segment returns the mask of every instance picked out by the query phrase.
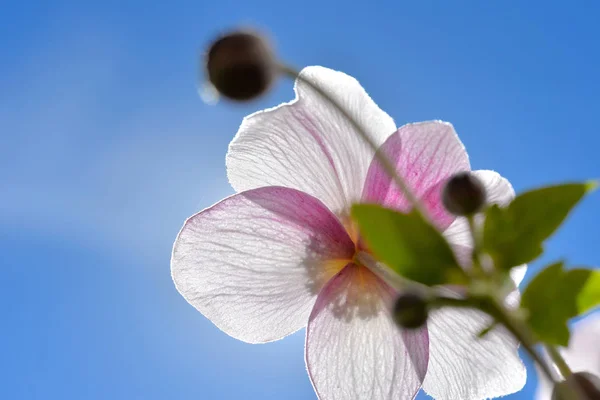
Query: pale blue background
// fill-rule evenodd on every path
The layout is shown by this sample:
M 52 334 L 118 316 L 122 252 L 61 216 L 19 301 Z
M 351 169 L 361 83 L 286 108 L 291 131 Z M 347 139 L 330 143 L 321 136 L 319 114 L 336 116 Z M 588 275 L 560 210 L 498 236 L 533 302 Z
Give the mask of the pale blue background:
M 205 105 L 196 92 L 198 55 L 206 42 L 221 29 L 241 24 L 261 27 L 270 33 L 283 58 L 297 65 L 320 64 L 342 70 L 358 78 L 377 102 L 400 123 L 439 118 L 453 122 L 469 152 L 474 168 L 496 169 L 512 181 L 517 190 L 561 180 L 598 177 L 600 62 L 599 2 L 483 2 L 338 2 L 319 0 L 297 2 L 219 1 L 169 2 L 131 1 L 58 1 L 2 2 L 0 17 L 0 399 L 315 399 L 303 362 L 303 331 L 273 345 L 248 345 L 229 338 L 187 304 L 175 290 L 168 271 L 171 245 L 185 217 L 232 193 L 225 176 L 224 158 L 227 146 L 244 115 L 292 98 L 291 83 L 282 83 L 267 97 L 249 106 Z M 598 242 L 600 219 L 599 195 L 588 198 L 551 242 L 546 261 L 565 256 L 570 262 L 600 265 Z M 524 392 L 509 399 L 530 399 L 536 383 L 532 374 Z

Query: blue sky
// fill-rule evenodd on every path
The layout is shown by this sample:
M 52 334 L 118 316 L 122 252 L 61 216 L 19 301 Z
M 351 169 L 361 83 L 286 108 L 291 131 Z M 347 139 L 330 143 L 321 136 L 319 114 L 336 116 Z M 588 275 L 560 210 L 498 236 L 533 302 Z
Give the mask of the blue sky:
M 314 399 L 303 361 L 303 332 L 269 345 L 247 345 L 228 337 L 186 303 L 173 287 L 169 269 L 171 245 L 185 217 L 233 193 L 226 179 L 224 159 L 228 144 L 245 114 L 292 99 L 291 83 L 282 83 L 261 101 L 246 105 L 204 105 L 197 93 L 198 58 L 204 45 L 220 30 L 237 26 L 256 26 L 270 33 L 283 59 L 298 66 L 317 64 L 342 70 L 358 78 L 377 103 L 399 124 L 439 118 L 453 122 L 470 155 L 473 167 L 497 170 L 511 180 L 517 190 L 553 182 L 598 177 L 600 58 L 598 50 L 600 4 L 592 1 L 562 2 L 414 2 L 383 1 L 352 3 L 310 0 L 299 3 L 265 1 L 111 2 L 54 1 L 3 3 L 0 19 L 0 136 L 0 250 L 1 258 L 0 399 Z M 549 251 L 540 263 L 563 257 L 575 264 L 599 265 L 600 198 L 597 193 L 586 200 L 549 244 Z M 536 382 L 532 373 L 524 392 L 508 399 L 530 399 Z

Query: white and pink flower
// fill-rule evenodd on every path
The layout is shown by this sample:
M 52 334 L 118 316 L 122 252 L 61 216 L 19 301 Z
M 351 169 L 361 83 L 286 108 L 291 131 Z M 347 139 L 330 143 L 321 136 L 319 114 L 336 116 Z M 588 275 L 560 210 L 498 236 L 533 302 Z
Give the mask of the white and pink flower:
M 373 159 L 373 154 L 343 115 L 309 86 L 299 80 L 294 101 L 246 117 L 226 154 L 229 179 L 237 193 L 187 219 L 173 247 L 172 278 L 183 297 L 229 336 L 254 344 L 277 340 L 306 327 L 306 362 L 310 378 L 320 400 L 413 399 L 421 387 L 436 399 L 473 400 L 501 396 L 521 390 L 527 374 L 517 352 L 517 344 L 506 332 L 497 328 L 480 340 L 476 335 L 490 320 L 476 311 L 445 309 L 432 313 L 425 328 L 414 331 L 400 330 L 388 315 L 397 292 L 363 265 L 355 263 L 359 233 L 349 218 L 350 206 L 357 202 L 375 202 L 400 210 L 409 210 L 409 203 Z M 392 119 L 380 109 L 353 77 L 321 67 L 307 67 L 301 75 L 336 99 L 395 163 L 397 170 L 426 208 L 432 220 L 456 250 L 459 257 L 471 246 L 465 221 L 446 212 L 440 201 L 441 186 L 452 174 L 471 169 L 466 151 L 450 124 L 437 121 L 410 124 L 397 129 Z M 515 196 L 510 183 L 493 171 L 474 171 L 486 186 L 489 201 L 504 204 Z

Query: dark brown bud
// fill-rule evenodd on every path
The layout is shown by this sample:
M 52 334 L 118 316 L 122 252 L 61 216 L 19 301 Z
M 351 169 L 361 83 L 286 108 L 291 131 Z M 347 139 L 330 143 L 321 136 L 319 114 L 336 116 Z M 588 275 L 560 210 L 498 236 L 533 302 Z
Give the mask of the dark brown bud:
M 570 400 L 574 399 L 573 393 L 570 388 L 575 384 L 579 387 L 581 394 L 587 397 L 576 400 L 600 400 L 600 377 L 587 372 L 577 372 L 570 376 L 567 380 L 557 384 L 553 391 L 552 400 Z
M 481 182 L 472 174 L 468 172 L 463 172 L 455 175 L 447 182 L 443 190 L 442 197 L 442 201 L 445 208 L 451 213 L 458 216 L 472 215 L 481 209 L 485 202 L 486 198 L 486 193 L 485 188 Z
M 393 318 L 397 325 L 404 328 L 411 329 L 415 329 L 421 327 L 427 321 L 428 315 L 428 306 L 427 301 L 422 294 L 408 292 L 400 295 L 396 300 L 393 311 Z
M 234 32 L 223 36 L 217 40 L 211 45 L 206 58 L 206 70 L 209 80 L 219 93 L 227 98 L 238 101 L 245 101 L 253 99 L 265 93 L 271 85 L 276 75 L 276 64 L 273 51 L 264 38 L 254 33 L 248 32 Z

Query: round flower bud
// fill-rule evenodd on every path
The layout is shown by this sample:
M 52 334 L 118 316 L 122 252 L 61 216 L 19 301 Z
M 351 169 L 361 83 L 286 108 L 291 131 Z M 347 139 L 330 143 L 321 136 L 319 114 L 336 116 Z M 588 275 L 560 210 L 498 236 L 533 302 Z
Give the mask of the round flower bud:
M 403 328 L 414 329 L 421 327 L 427 321 L 428 315 L 428 305 L 424 296 L 420 294 L 411 292 L 402 294 L 396 299 L 393 310 L 393 318 L 396 323 Z
M 463 172 L 454 175 L 446 184 L 443 190 L 442 197 L 442 201 L 445 208 L 451 213 L 458 216 L 472 215 L 481 209 L 485 202 L 486 198 L 485 186 L 472 174 L 468 172 Z
M 565 381 L 558 383 L 554 388 L 552 396 L 552 400 L 569 400 L 573 397 L 569 394 L 573 392 L 569 391 L 570 383 L 574 381 L 579 386 L 580 390 L 586 397 L 580 400 L 600 400 L 600 377 L 587 372 L 577 372 L 572 375 Z
M 234 32 L 221 37 L 211 45 L 206 58 L 206 70 L 209 80 L 219 93 L 227 98 L 238 101 L 245 101 L 253 99 L 265 93 L 271 85 L 276 74 L 276 62 L 271 48 L 263 37 L 249 32 Z

